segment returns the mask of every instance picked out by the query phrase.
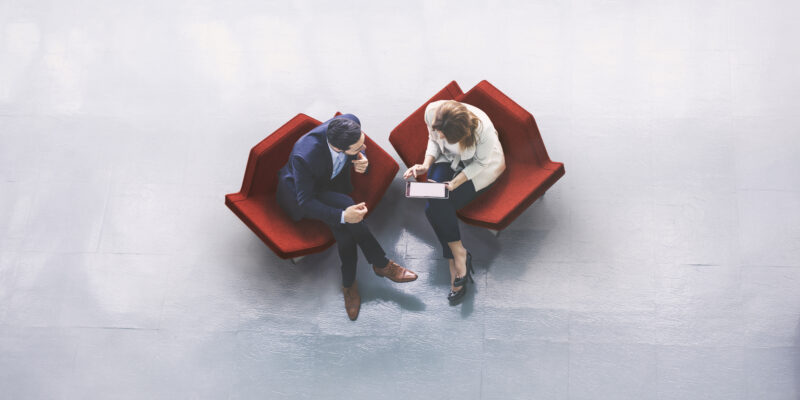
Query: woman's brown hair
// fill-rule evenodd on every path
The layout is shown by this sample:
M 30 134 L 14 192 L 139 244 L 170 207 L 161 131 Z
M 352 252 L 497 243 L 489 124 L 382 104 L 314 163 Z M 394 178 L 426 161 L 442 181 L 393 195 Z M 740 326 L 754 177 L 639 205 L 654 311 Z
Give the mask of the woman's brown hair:
M 462 104 L 456 101 L 450 100 L 443 103 L 437 110 L 432 129 L 443 133 L 448 143 L 459 143 L 461 149 L 469 148 L 475 145 L 477 139 L 476 133 L 481 121 Z

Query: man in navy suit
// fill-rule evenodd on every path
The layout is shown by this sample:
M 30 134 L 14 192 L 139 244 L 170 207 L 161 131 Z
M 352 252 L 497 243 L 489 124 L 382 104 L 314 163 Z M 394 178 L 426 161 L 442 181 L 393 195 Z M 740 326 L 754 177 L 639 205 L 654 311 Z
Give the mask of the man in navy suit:
M 409 282 L 418 278 L 415 273 L 386 258 L 385 253 L 363 220 L 368 208 L 364 203 L 355 204 L 352 198 L 346 194 L 352 191 L 350 164 L 357 173 L 367 173 L 369 162 L 365 155 L 365 135 L 361 132 L 360 121 L 353 114 L 344 114 L 329 120 L 304 135 L 295 143 L 288 162 L 279 172 L 277 199 L 281 207 L 296 221 L 306 218 L 321 220 L 330 227 L 337 242 L 341 262 L 343 290 L 346 311 L 351 321 L 357 318 L 361 302 L 356 280 L 357 246 L 361 249 L 376 274 L 396 282 Z

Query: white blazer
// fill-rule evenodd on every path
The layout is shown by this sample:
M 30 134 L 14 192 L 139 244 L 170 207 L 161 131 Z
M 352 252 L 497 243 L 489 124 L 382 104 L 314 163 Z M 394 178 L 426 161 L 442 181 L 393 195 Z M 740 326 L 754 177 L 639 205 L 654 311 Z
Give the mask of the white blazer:
M 479 118 L 480 123 L 476 133 L 477 137 L 476 144 L 461 151 L 453 151 L 459 148 L 458 145 L 449 145 L 445 139 L 440 139 L 438 134 L 433 131 L 432 124 L 438 109 L 446 99 L 430 103 L 426 108 L 424 116 L 429 135 L 429 139 L 425 156 L 431 155 L 436 163 L 449 162 L 452 169 L 457 172 L 462 170 L 460 163 L 464 164 L 463 171 L 468 180 L 472 180 L 476 191 L 483 189 L 496 180 L 505 169 L 505 162 L 503 150 L 499 140 L 497 132 L 489 118 L 483 111 L 469 104 L 461 103 L 473 114 Z

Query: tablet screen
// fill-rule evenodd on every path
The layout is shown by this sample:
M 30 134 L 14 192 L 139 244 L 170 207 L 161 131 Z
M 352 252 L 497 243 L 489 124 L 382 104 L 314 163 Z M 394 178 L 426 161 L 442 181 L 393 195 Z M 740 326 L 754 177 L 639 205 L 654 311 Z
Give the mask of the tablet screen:
M 446 198 L 446 185 L 442 183 L 409 182 L 409 188 L 408 197 L 425 197 Z

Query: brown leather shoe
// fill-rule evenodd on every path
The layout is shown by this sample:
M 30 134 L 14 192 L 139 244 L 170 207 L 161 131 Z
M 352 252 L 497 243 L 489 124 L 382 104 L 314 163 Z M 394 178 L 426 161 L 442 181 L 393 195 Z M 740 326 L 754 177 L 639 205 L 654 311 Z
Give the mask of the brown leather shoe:
M 390 260 L 386 267 L 382 268 L 379 268 L 373 265 L 373 269 L 376 275 L 383 277 L 386 277 L 395 282 L 401 283 L 414 281 L 418 278 L 417 274 L 405 268 Z
M 360 310 L 361 300 L 360 295 L 358 291 L 358 286 L 356 281 L 350 288 L 343 288 L 343 292 L 344 296 L 346 312 L 351 320 L 356 320 L 358 316 Z

